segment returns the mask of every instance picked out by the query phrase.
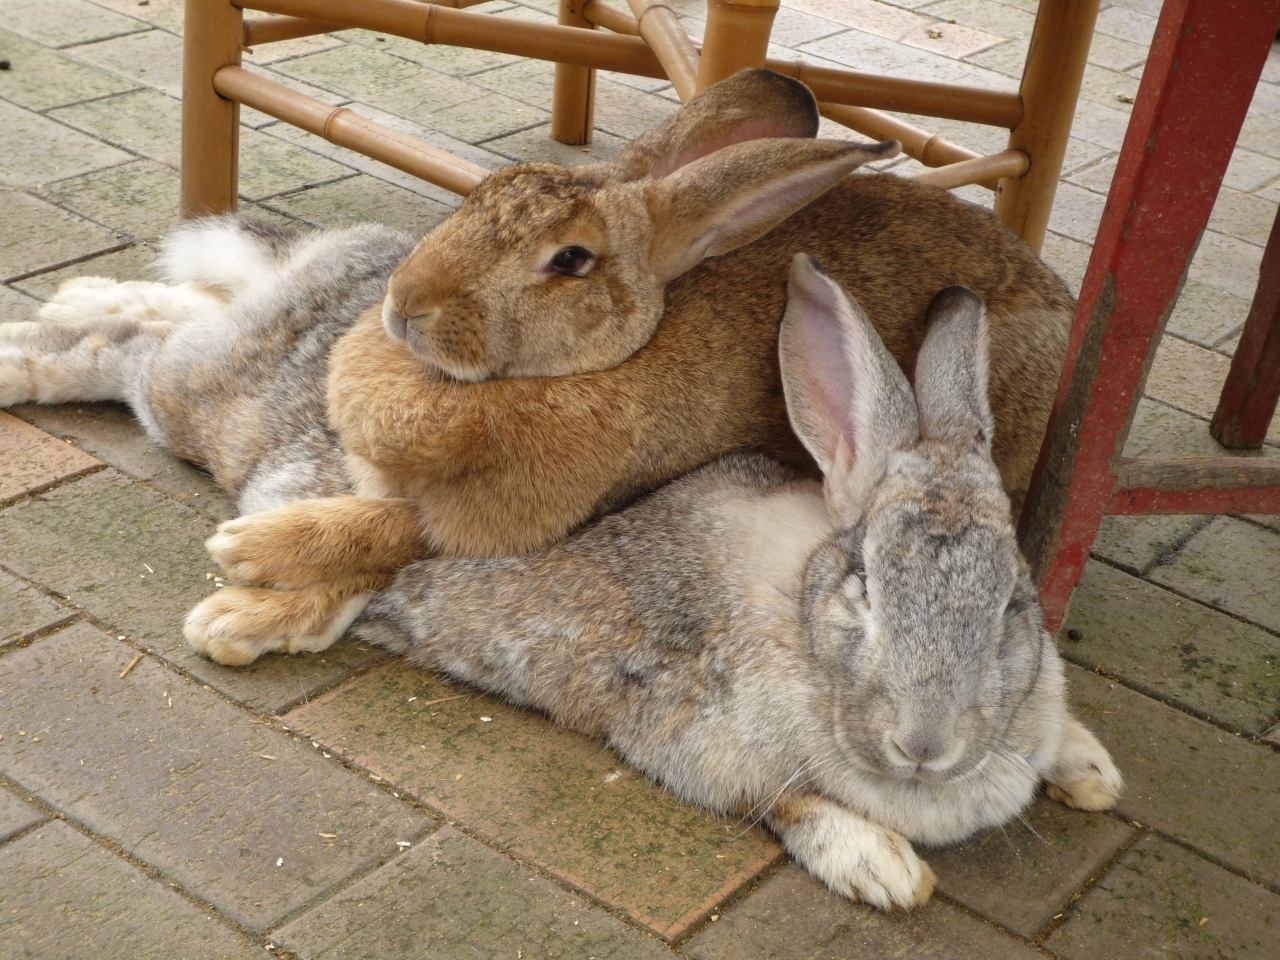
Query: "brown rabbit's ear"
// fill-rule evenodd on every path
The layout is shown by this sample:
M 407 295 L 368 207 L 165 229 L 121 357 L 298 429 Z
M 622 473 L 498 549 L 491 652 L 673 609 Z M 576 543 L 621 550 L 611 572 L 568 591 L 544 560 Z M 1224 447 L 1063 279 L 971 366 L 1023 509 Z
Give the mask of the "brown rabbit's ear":
M 633 180 L 645 176 L 662 177 L 687 164 L 729 145 L 755 139 L 785 137 L 813 138 L 818 128 L 819 118 L 815 99 L 807 87 L 797 81 L 764 69 L 750 69 L 740 71 L 697 94 L 675 114 L 631 143 L 614 163 L 620 180 Z
M 758 140 L 732 145 L 683 167 L 669 176 L 646 183 L 646 194 L 654 235 L 649 267 L 663 283 L 677 277 L 707 257 L 719 255 L 758 239 L 779 223 L 822 195 L 858 166 L 871 160 L 895 155 L 900 147 L 897 141 L 863 145 L 841 141 L 786 139 Z
M 779 356 L 788 413 L 795 432 L 824 471 L 826 500 L 835 518 L 847 527 L 857 523 L 871 490 L 884 474 L 889 453 L 917 442 L 919 435 L 916 405 L 905 375 L 855 301 L 806 254 L 795 256 L 788 284 L 788 301 L 780 331 Z

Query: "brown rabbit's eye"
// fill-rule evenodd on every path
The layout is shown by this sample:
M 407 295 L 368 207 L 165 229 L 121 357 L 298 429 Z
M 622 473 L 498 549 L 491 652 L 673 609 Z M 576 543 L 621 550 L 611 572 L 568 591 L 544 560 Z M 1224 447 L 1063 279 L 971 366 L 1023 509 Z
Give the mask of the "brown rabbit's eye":
M 571 246 L 560 249 L 553 257 L 550 264 L 552 271 L 558 274 L 569 276 L 584 277 L 588 274 L 595 259 L 594 255 L 588 250 L 579 246 Z

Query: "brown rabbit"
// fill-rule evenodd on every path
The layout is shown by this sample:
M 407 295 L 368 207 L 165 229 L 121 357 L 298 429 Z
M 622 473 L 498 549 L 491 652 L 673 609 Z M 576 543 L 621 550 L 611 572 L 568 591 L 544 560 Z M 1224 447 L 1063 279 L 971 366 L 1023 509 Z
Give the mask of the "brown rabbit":
M 368 592 L 411 559 L 430 555 L 489 556 L 528 552 L 558 540 L 583 523 L 730 450 L 756 447 L 817 473 L 788 425 L 778 369 L 777 340 L 792 255 L 808 252 L 857 298 L 909 377 L 923 336 L 926 308 L 937 290 L 960 283 L 981 294 L 989 307 L 994 458 L 1017 508 L 1029 479 L 1056 386 L 1074 304 L 1063 283 L 989 213 L 935 189 L 889 175 L 846 176 L 860 164 L 896 153 L 893 140 L 877 146 L 812 140 L 819 115 L 805 86 L 766 71 L 745 71 L 705 91 L 611 162 L 571 170 L 548 164 L 517 165 L 492 174 L 395 268 L 381 309 L 367 308 L 328 353 L 328 415 L 319 432 L 335 431 L 351 495 L 300 500 L 333 492 L 333 482 L 281 499 L 286 505 L 225 523 L 208 543 L 214 558 L 235 578 L 264 586 L 227 587 L 203 602 L 187 620 L 191 643 L 223 662 L 247 662 L 268 649 L 320 649 L 356 615 Z M 176 422 L 184 403 L 180 386 L 169 398 Z M 217 371 L 189 378 L 209 390 Z

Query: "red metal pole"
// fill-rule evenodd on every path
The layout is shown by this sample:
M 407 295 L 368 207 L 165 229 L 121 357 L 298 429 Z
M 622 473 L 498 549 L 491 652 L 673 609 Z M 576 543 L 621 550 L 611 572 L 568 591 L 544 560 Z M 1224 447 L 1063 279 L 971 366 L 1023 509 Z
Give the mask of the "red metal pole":
M 1210 428 L 1212 434 L 1223 446 L 1234 449 L 1256 449 L 1261 447 L 1280 398 L 1280 211 L 1278 211 L 1262 260 L 1259 282 L 1252 305 Z
M 1020 525 L 1020 540 L 1040 583 L 1046 623 L 1053 630 L 1060 624 L 1115 487 L 1114 459 L 1121 453 L 1156 347 L 1208 219 L 1280 20 L 1280 0 L 1165 0 L 1083 286 L 1060 389 Z

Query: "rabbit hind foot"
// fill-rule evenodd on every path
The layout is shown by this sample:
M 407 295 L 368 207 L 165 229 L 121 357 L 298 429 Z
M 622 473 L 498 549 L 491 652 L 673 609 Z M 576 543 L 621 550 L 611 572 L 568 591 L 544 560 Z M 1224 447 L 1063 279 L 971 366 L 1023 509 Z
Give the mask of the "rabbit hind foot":
M 217 663 L 243 667 L 269 652 L 299 653 L 324 651 L 340 638 L 363 611 L 386 578 L 377 576 L 361 576 L 340 582 L 317 584 L 296 590 L 275 590 L 261 587 L 233 586 L 222 588 L 192 609 L 184 623 L 184 635 L 195 650 Z

